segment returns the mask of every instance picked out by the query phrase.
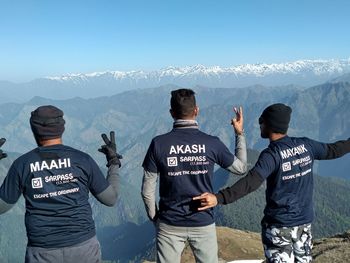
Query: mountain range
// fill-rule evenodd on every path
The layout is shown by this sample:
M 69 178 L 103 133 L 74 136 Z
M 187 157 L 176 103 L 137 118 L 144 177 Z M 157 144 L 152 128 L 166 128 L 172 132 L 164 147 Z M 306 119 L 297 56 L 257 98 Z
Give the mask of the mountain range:
M 169 112 L 170 91 L 180 87 L 171 85 L 155 88 L 128 91 L 113 96 L 90 99 L 75 98 L 67 100 L 54 100 L 36 97 L 25 103 L 12 103 L 0 104 L 0 125 L 2 129 L 2 136 L 8 139 L 3 149 L 8 149 L 21 153 L 28 151 L 35 146 L 28 123 L 30 112 L 40 105 L 51 104 L 56 105 L 64 110 L 67 123 L 66 132 L 63 137 L 66 144 L 85 150 L 91 151 L 94 157 L 102 162 L 102 157 L 96 150 L 101 142 L 100 134 L 112 130 L 116 131 L 119 149 L 124 152 L 125 160 L 125 166 L 134 170 L 126 176 L 132 181 L 136 180 L 133 174 L 141 173 L 140 168 L 137 164 L 141 163 L 144 154 L 152 137 L 158 134 L 166 132 L 171 128 L 172 121 Z M 346 82 L 328 83 L 305 89 L 298 89 L 293 86 L 271 87 L 255 86 L 243 89 L 211 88 L 196 86 L 196 90 L 200 112 L 198 119 L 201 129 L 211 134 L 219 136 L 227 145 L 233 146 L 233 134 L 229 123 L 233 115 L 232 106 L 243 105 L 245 114 L 245 124 L 248 146 L 253 149 L 260 150 L 267 146 L 267 141 L 260 139 L 259 125 L 257 121 L 264 107 L 272 103 L 279 102 L 287 103 L 293 110 L 289 133 L 292 136 L 306 136 L 316 140 L 328 142 L 348 138 L 350 129 L 350 119 L 348 114 L 350 110 L 350 83 Z M 342 159 L 329 162 L 323 162 L 324 169 L 320 169 L 320 174 L 337 176 L 349 178 L 347 171 L 350 158 L 347 156 Z
M 140 194 L 142 174 L 141 164 L 152 137 L 170 130 L 173 124 L 169 112 L 170 91 L 180 86 L 165 85 L 157 88 L 138 89 L 122 92 L 114 95 L 88 99 L 76 98 L 61 100 L 39 97 L 35 97 L 23 103 L 10 103 L 0 104 L 0 118 L 1 136 L 8 140 L 2 148 L 9 153 L 9 158 L 0 161 L 0 183 L 13 160 L 21 154 L 35 147 L 35 143 L 29 125 L 30 112 L 38 106 L 50 104 L 58 106 L 65 112 L 66 130 L 63 137 L 64 143 L 87 152 L 95 158 L 105 173 L 105 157 L 97 151 L 102 143 L 100 133 L 116 130 L 118 150 L 123 156 L 121 173 L 122 181 L 120 199 L 115 208 L 104 207 L 92 199 L 93 211 L 104 259 L 113 262 L 139 262 L 144 258 L 151 259 L 154 252 L 154 228 L 147 220 Z M 272 103 L 283 102 L 293 107 L 290 136 L 305 136 L 328 142 L 348 138 L 350 133 L 350 83 L 345 75 L 339 77 L 338 81 L 334 80 L 308 88 L 302 88 L 291 85 L 270 87 L 257 85 L 240 89 L 234 88 L 213 88 L 202 86 L 195 86 L 200 113 L 198 119 L 201 130 L 219 137 L 232 150 L 234 146 L 234 134 L 229 122 L 233 115 L 232 106 L 243 105 L 245 114 L 245 129 L 249 151 L 249 166 L 253 166 L 260 152 L 268 143 L 260 138 L 257 120 L 263 108 Z M 315 176 L 315 197 L 316 219 L 314 226 L 315 237 L 326 237 L 350 229 L 350 212 L 348 204 L 350 200 L 350 188 L 349 173 L 350 155 L 341 159 L 318 163 L 317 173 L 323 176 Z M 218 208 L 216 212 L 218 225 L 244 230 L 259 231 L 259 226 L 265 201 L 263 185 L 258 191 L 231 205 Z M 23 221 L 24 205 L 22 200 L 8 213 L 0 217 L 0 262 L 23 262 L 25 239 Z M 232 183 L 236 179 L 219 168 L 215 174 L 215 190 Z
M 21 83 L 17 84 L 6 81 L 0 81 L 0 91 L 2 95 L 0 99 L 0 103 L 9 102 L 23 102 L 35 96 L 40 96 L 48 98 L 65 99 L 76 97 L 89 98 L 100 96 L 110 96 L 125 91 L 133 89 L 150 88 L 170 84 L 187 87 L 204 86 L 218 88 L 240 88 L 254 85 L 275 86 L 288 85 L 292 84 L 298 86 L 308 87 L 322 83 L 350 72 L 350 59 L 334 59 L 332 60 L 302 60 L 291 62 L 275 64 L 268 64 L 264 63 L 239 65 L 230 67 L 224 67 L 214 66 L 208 67 L 201 65 L 178 67 L 168 67 L 163 69 L 151 71 L 138 70 L 132 71 L 108 71 L 102 72 L 66 74 L 67 75 L 40 78 L 26 83 Z

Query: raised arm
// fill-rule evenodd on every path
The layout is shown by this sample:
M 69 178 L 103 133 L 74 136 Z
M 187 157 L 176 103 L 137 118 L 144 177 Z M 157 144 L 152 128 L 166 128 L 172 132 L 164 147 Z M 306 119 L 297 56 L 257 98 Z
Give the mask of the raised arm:
M 107 180 L 109 184 L 109 186 L 103 191 L 99 194 L 95 196 L 98 201 L 107 206 L 114 206 L 118 198 L 119 194 L 119 186 L 120 182 L 119 171 L 119 167 L 116 165 L 110 165 L 108 169 L 107 176 Z
M 235 108 L 234 107 L 234 111 L 236 115 L 236 117 L 231 120 L 231 125 L 233 126 L 235 133 L 236 137 L 235 146 L 235 157 L 234 161 L 231 166 L 227 167 L 226 169 L 235 174 L 240 175 L 244 175 L 247 171 L 247 155 L 246 140 L 244 134 L 244 130 L 243 126 L 244 122 L 243 110 L 240 106 L 239 109 Z
M 242 175 L 246 174 L 247 170 L 247 157 L 246 140 L 244 134 L 240 134 L 242 135 L 236 135 L 235 157 L 234 161 L 229 167 L 225 168 L 232 173 L 236 174 L 237 175 Z
M 18 199 L 20 194 L 21 194 L 20 188 L 19 186 L 18 175 L 14 166 L 11 166 L 11 167 L 8 174 L 3 183 L 0 189 L 0 214 L 2 214 L 10 210 Z M 5 153 L 0 149 L 0 160 L 7 157 L 7 154 Z M 1 138 L 0 141 L 0 147 L 6 142 L 6 138 Z
M 106 180 L 107 179 L 109 186 L 103 191 L 95 196 L 99 202 L 107 206 L 114 206 L 117 200 L 119 192 L 119 186 L 120 182 L 119 178 L 119 169 L 121 165 L 120 158 L 121 160 L 122 156 L 118 154 L 115 141 L 115 134 L 112 130 L 110 133 L 110 140 L 105 133 L 101 135 L 101 136 L 106 145 L 102 145 L 99 151 L 106 155 L 108 171 Z

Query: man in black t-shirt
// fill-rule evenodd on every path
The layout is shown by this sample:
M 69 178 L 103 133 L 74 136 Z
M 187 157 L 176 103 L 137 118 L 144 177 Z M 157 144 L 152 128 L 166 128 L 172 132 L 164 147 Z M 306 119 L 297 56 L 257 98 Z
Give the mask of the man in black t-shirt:
M 247 157 L 245 139 L 243 132 L 243 116 L 242 109 L 236 110 L 237 118 L 232 120 L 236 136 L 236 150 L 235 155 L 231 153 L 218 137 L 211 136 L 199 130 L 196 120 L 199 110 L 196 104 L 194 91 L 187 89 L 180 89 L 171 92 L 171 108 L 170 112 L 174 120 L 173 129 L 168 133 L 155 137 L 151 142 L 143 163 L 144 173 L 142 188 L 142 195 L 148 216 L 157 226 L 157 262 L 180 262 L 182 252 L 186 241 L 188 241 L 193 250 L 197 262 L 208 263 L 218 263 L 217 241 L 213 210 L 197 211 L 198 206 L 197 202 L 191 201 L 193 197 L 203 192 L 213 192 L 212 182 L 215 163 L 235 174 L 242 175 L 246 173 L 246 161 Z M 155 202 L 155 193 L 158 177 L 159 179 L 159 208 Z
M 52 263 L 59 262 L 72 263 L 81 262 L 92 263 L 101 262 L 101 255 L 100 246 L 96 238 L 95 227 L 89 202 L 89 192 L 91 192 L 97 200 L 108 206 L 113 206 L 117 200 L 118 190 L 118 170 L 120 165 L 119 156 L 116 151 L 113 131 L 110 141 L 104 133 L 102 137 L 106 144 L 101 147 L 100 151 L 106 154 L 109 169 L 106 180 L 95 161 L 87 154 L 62 144 L 62 137 L 65 121 L 61 110 L 53 106 L 41 106 L 31 113 L 30 124 L 38 147 L 15 160 L 11 167 L 0 189 L 0 214 L 8 211 L 17 201 L 23 193 L 26 208 L 25 221 L 28 240 L 25 262 L 32 263 Z
M 229 204 L 257 189 L 266 179 L 267 183 L 266 196 L 266 205 L 262 222 L 262 239 L 267 261 L 272 263 L 279 262 L 292 263 L 296 262 L 307 263 L 312 261 L 312 245 L 311 224 L 314 218 L 313 207 L 313 168 L 314 160 L 325 160 L 338 158 L 350 152 L 350 139 L 329 144 L 319 142 L 306 138 L 288 137 L 287 132 L 291 115 L 291 108 L 283 104 L 275 104 L 266 108 L 259 119 L 262 138 L 270 139 L 270 145 L 261 153 L 255 166 L 248 172 L 247 176 L 241 179 L 232 186 L 220 191 L 215 195 L 209 193 L 193 198 L 202 202 L 201 211 L 215 206 L 219 204 Z

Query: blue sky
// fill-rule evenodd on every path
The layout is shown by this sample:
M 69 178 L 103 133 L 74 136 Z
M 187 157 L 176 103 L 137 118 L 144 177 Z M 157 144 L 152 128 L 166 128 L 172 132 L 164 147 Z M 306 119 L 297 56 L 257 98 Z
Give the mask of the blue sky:
M 211 0 L 142 0 L 109 1 L 103 0 L 61 0 L 57 1 L 41 0 L 0 0 L 0 80 L 22 82 L 45 76 L 53 76 L 69 73 L 89 72 L 109 70 L 154 70 L 171 65 L 178 66 L 199 64 L 208 65 L 231 66 L 240 64 L 265 62 L 274 63 L 304 59 L 350 58 L 350 15 L 350 1 L 344 0 L 325 1 L 321 0 Z

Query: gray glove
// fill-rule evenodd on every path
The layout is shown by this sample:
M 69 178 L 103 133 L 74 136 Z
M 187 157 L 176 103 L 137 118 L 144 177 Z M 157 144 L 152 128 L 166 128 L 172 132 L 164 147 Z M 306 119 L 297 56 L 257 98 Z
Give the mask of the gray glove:
M 0 149 L 0 159 L 6 158 L 7 156 L 7 154 L 5 153 Z M 1 138 L 0 141 L 0 147 L 6 142 L 6 139 L 5 138 Z
M 110 138 L 109 140 L 106 134 L 102 134 L 101 136 L 103 140 L 105 143 L 105 145 L 102 145 L 100 149 L 98 149 L 98 150 L 106 155 L 107 163 L 106 167 L 107 166 L 108 167 L 112 165 L 118 165 L 120 168 L 121 164 L 120 159 L 122 159 L 122 156 L 117 153 L 116 145 L 115 140 L 115 135 L 114 131 L 111 131 L 110 134 Z

